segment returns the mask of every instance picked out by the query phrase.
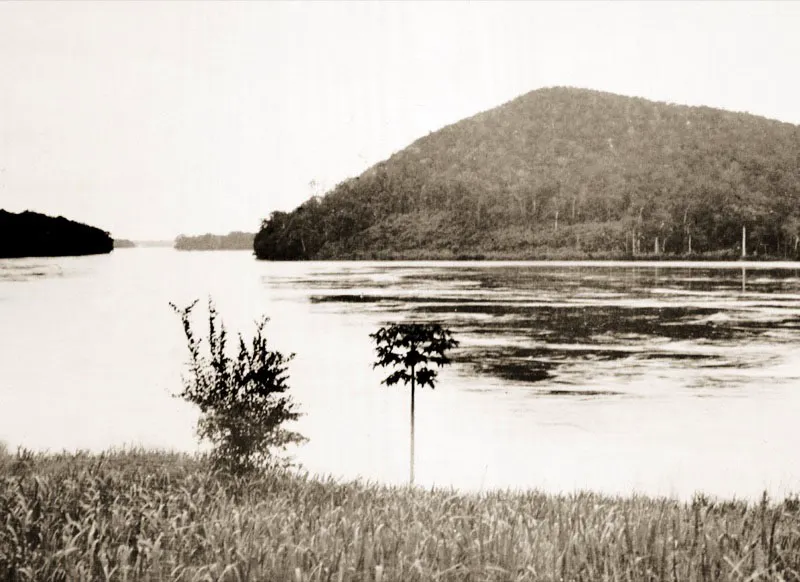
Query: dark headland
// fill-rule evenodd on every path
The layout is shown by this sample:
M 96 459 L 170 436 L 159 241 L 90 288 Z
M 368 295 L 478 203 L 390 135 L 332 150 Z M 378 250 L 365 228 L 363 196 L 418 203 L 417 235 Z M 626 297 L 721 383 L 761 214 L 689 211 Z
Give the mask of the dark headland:
M 84 255 L 110 253 L 115 245 L 109 233 L 98 228 L 70 220 L 63 217 L 53 217 L 30 211 L 19 213 L 13 213 L 0 209 L 0 258 L 18 258 L 23 257 Z
M 551 88 L 532 91 L 505 104 L 433 132 L 320 197 L 311 198 L 291 212 L 273 212 L 254 239 L 257 258 L 273 260 L 331 259 L 588 258 L 740 258 L 744 249 L 747 257 L 797 259 L 800 241 L 800 127 L 744 113 L 676 105 L 582 89 Z

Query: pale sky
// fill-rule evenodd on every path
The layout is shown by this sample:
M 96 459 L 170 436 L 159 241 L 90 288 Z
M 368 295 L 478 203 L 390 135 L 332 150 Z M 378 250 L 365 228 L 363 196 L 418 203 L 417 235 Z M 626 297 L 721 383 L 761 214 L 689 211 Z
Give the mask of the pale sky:
M 354 3 L 220 3 L 172 2 L 0 3 L 0 208 L 59 214 L 104 228 L 117 238 L 172 239 L 178 234 L 254 230 L 272 210 L 290 210 L 305 199 L 359 173 L 431 131 L 540 87 L 567 85 L 671 102 L 744 111 L 800 125 L 800 3 L 630 3 Z

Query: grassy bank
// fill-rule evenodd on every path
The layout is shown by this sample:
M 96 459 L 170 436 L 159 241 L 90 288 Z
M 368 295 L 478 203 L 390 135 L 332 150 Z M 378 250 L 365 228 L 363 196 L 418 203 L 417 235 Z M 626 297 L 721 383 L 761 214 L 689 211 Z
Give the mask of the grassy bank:
M 0 456 L 0 580 L 184 580 L 265 580 L 269 581 L 346 580 L 410 581 L 415 580 L 800 580 L 800 505 L 796 499 L 773 503 L 714 502 L 699 498 L 689 504 L 643 497 L 611 498 L 589 493 L 557 497 L 534 492 L 497 492 L 473 494 L 334 482 L 281 473 L 231 481 L 210 474 L 199 459 L 165 453 L 121 452 L 98 456 L 76 455 Z

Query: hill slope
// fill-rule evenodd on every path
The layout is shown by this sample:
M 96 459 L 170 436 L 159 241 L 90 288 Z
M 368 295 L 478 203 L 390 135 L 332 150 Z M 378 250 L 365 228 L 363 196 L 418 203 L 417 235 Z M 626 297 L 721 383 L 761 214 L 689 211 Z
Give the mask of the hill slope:
M 0 210 L 0 258 L 14 258 L 36 256 L 58 256 L 100 254 L 112 252 L 114 242 L 107 232 L 95 227 L 72 221 L 60 216 L 55 218 L 39 213 L 27 211 L 18 214 Z
M 275 212 L 263 223 L 253 246 L 261 259 L 360 258 L 448 258 L 473 255 L 520 258 L 555 256 L 635 256 L 647 253 L 739 255 L 743 226 L 747 229 L 748 254 L 796 257 L 800 232 L 800 127 L 745 114 L 700 107 L 679 106 L 587 90 L 555 88 L 534 91 L 496 108 L 461 121 L 422 138 L 356 178 L 345 181 L 323 197 L 309 200 L 290 213 Z

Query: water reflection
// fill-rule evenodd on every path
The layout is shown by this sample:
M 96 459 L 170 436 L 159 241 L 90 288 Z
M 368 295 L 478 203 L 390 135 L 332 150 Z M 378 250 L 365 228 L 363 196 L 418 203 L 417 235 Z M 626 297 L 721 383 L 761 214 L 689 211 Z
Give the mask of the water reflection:
M 348 294 L 340 292 L 341 276 L 331 272 L 318 273 L 313 279 L 288 281 L 284 284 L 304 286 L 314 291 L 309 300 L 317 304 L 359 304 L 359 309 L 371 308 L 395 318 L 440 321 L 468 340 L 455 359 L 470 371 L 519 383 L 560 382 L 579 386 L 586 382 L 597 362 L 616 361 L 627 369 L 647 373 L 648 362 L 658 361 L 677 368 L 699 370 L 741 369 L 772 365 L 771 349 L 777 344 L 797 341 L 799 280 L 778 269 L 762 269 L 752 281 L 750 294 L 745 295 L 746 269 L 742 268 L 742 291 L 734 294 L 732 269 L 646 269 L 634 266 L 626 269 L 602 268 L 561 269 L 514 267 L 466 267 L 447 269 L 427 267 L 409 271 L 387 269 L 395 277 L 377 277 L 378 273 L 362 269 Z M 744 345 L 768 343 L 757 357 L 740 352 Z M 492 338 L 491 347 L 482 346 L 479 338 Z M 730 351 L 727 358 L 718 353 L 720 346 Z M 709 375 L 709 385 L 719 383 Z

